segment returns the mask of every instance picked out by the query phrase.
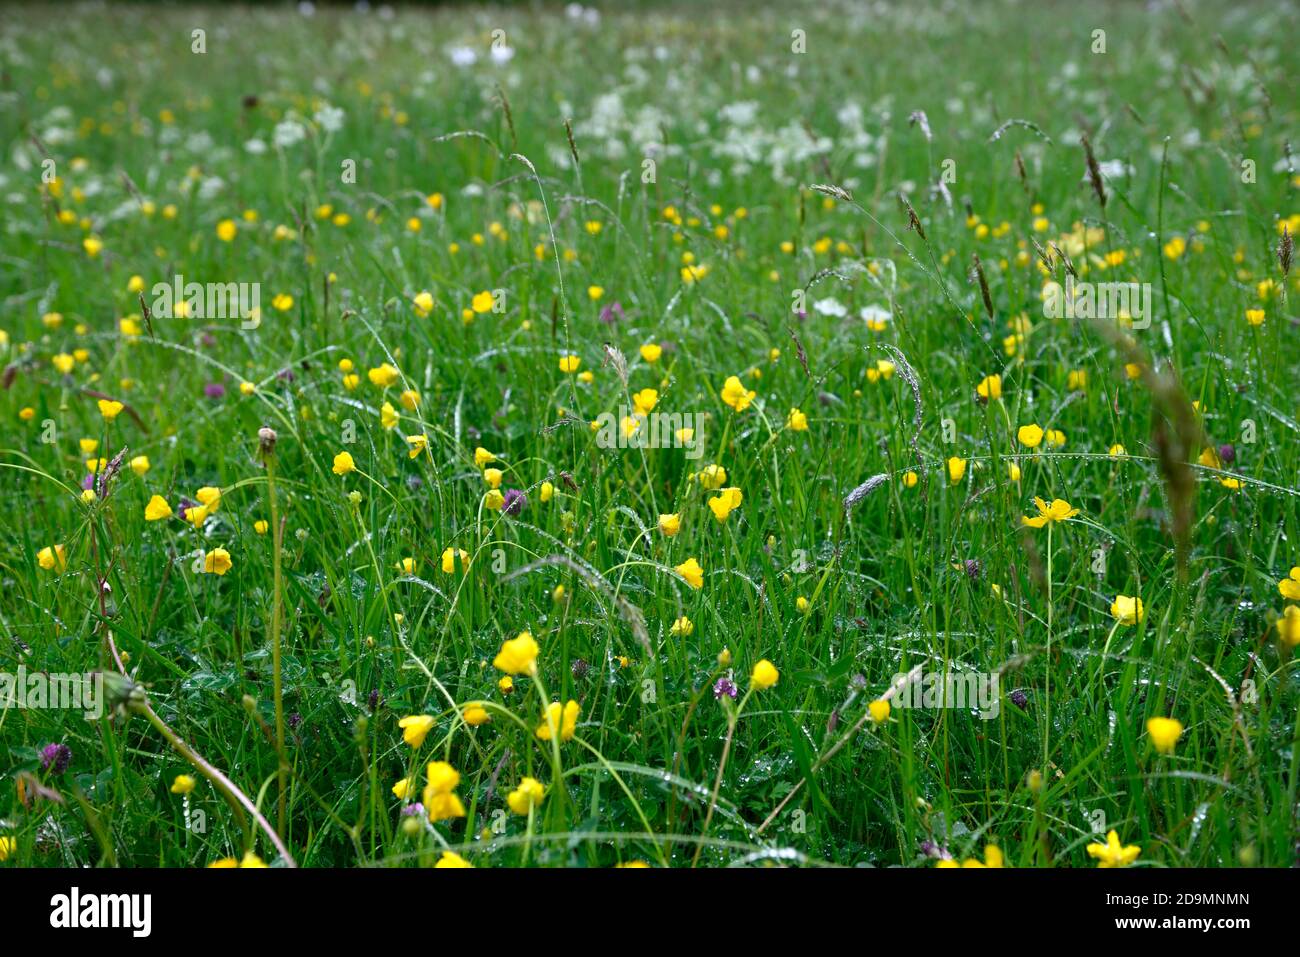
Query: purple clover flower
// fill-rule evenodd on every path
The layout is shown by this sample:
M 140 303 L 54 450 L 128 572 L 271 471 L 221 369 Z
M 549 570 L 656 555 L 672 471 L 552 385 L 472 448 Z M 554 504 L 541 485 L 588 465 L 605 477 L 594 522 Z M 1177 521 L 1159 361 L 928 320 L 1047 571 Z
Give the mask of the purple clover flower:
M 57 775 L 66 771 L 72 761 L 72 754 L 70 749 L 67 745 L 60 743 L 50 743 L 41 750 L 41 770 L 50 771 Z

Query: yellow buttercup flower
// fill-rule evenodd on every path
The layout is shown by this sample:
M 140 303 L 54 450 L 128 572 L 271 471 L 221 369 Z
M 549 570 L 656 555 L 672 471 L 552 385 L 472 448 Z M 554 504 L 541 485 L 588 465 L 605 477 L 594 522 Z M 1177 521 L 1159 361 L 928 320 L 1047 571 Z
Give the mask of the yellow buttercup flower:
M 1002 383 L 1001 376 L 996 374 L 984 377 L 976 387 L 976 392 L 979 397 L 986 400 L 994 400 L 1002 398 Z
M 468 569 L 470 557 L 468 553 L 462 549 L 458 550 L 449 546 L 443 552 L 441 556 L 441 568 L 444 573 L 449 574 L 453 574 L 455 570 L 455 562 L 458 556 L 463 571 Z
M 434 869 L 448 869 L 463 868 L 473 869 L 474 865 L 460 855 L 449 850 L 443 850 L 439 859 L 434 865 Z
M 386 362 L 377 367 L 369 369 L 367 375 L 370 382 L 377 387 L 386 388 L 394 384 L 398 379 L 400 375 L 397 369 Z
M 115 400 L 108 400 L 100 399 L 97 404 L 100 412 L 104 419 L 111 422 L 124 409 L 124 404 Z
M 398 723 L 399 728 L 403 729 L 403 740 L 409 746 L 417 749 L 422 746 L 423 742 L 434 725 L 435 719 L 429 715 L 409 715 L 400 719 Z
M 732 375 L 726 379 L 721 394 L 722 401 L 739 413 L 747 408 L 756 396 L 756 392 L 744 388 L 740 381 L 738 376 Z
M 1049 504 L 1039 497 L 1035 497 L 1034 502 L 1039 514 L 1033 517 L 1022 516 L 1022 524 L 1034 528 L 1041 528 L 1050 522 L 1059 522 L 1064 521 L 1079 513 L 1080 509 L 1071 506 L 1067 501 L 1060 499 L 1055 499 Z
M 731 512 L 741 505 L 743 496 L 740 488 L 730 487 L 721 490 L 720 494 L 709 500 L 708 505 L 719 523 L 725 522 Z
M 1134 845 L 1122 846 L 1116 830 L 1108 831 L 1106 844 L 1090 843 L 1086 849 L 1089 856 L 1098 859 L 1098 868 L 1113 868 L 1126 867 L 1135 861 L 1141 852 L 1139 846 Z
M 66 551 L 64 545 L 58 544 L 51 546 L 47 546 L 39 550 L 37 554 L 38 565 L 45 571 L 56 570 L 63 571 L 66 567 Z
M 658 392 L 650 388 L 645 388 L 633 394 L 632 399 L 634 404 L 635 414 L 642 416 L 648 416 L 658 402 Z
M 405 439 L 409 447 L 408 456 L 412 459 L 416 458 L 428 448 L 428 438 L 425 434 L 407 435 Z
M 1035 448 L 1041 443 L 1044 437 L 1044 430 L 1036 424 L 1031 424 L 1022 426 L 1018 429 L 1017 437 L 1020 444 L 1029 448 Z
M 505 500 L 504 495 L 499 489 L 490 489 L 485 495 L 483 501 L 484 507 L 492 511 L 499 511 L 503 508 Z
M 808 422 L 806 414 L 797 408 L 792 408 L 789 413 L 787 420 L 787 427 L 794 431 L 808 431 Z
M 490 722 L 490 715 L 480 702 L 470 702 L 462 711 L 462 719 L 470 726 L 478 726 Z
M 721 487 L 727 480 L 727 473 L 724 467 L 716 464 L 712 464 L 707 466 L 698 473 L 698 480 L 702 488 L 706 490 L 715 490 Z
M 460 780 L 460 774 L 446 761 L 435 761 L 427 765 L 427 784 L 422 793 L 422 800 L 431 822 L 436 822 L 465 816 L 465 809 L 458 796 L 453 793 Z
M 1276 621 L 1279 637 L 1283 644 L 1293 648 L 1300 644 L 1300 607 L 1293 605 L 1288 605 L 1281 616 Z
M 4 862 L 12 855 L 17 852 L 17 841 L 12 837 L 4 835 L 0 835 L 0 862 Z
M 779 679 L 779 671 L 768 659 L 761 659 L 753 668 L 750 679 L 752 687 L 759 690 L 765 690 L 775 685 Z
M 658 521 L 658 528 L 666 537 L 674 537 L 680 532 L 681 522 L 680 514 L 676 513 L 669 514 L 660 514 Z
M 559 361 L 559 367 L 560 371 L 570 374 L 577 371 L 581 364 L 581 358 L 575 355 L 570 354 L 561 357 Z
M 648 364 L 653 364 L 659 360 L 662 354 L 662 347 L 655 343 L 649 343 L 641 346 L 639 350 L 641 356 Z
M 1184 729 L 1184 725 L 1176 719 L 1158 716 L 1150 718 L 1146 724 L 1147 731 L 1156 750 L 1162 754 L 1172 754 Z
M 355 463 L 353 458 L 350 453 L 346 451 L 341 451 L 334 457 L 332 471 L 337 475 L 343 476 L 355 470 Z
M 670 635 L 687 637 L 693 634 L 695 626 L 689 617 L 681 616 L 674 621 L 670 628 Z
M 477 468 L 481 470 L 491 463 L 497 460 L 497 456 L 482 447 L 476 447 L 474 454 L 474 460 Z
M 151 466 L 150 460 L 147 456 L 141 455 L 132 458 L 129 462 L 129 466 L 134 473 L 139 476 L 143 476 L 150 470 Z
M 1111 615 L 1124 625 L 1131 625 L 1141 622 L 1145 616 L 1144 606 L 1140 598 L 1118 595 L 1112 604 L 1110 609 Z
M 891 705 L 889 701 L 881 699 L 872 700 L 868 705 L 868 709 L 872 721 L 877 724 L 883 723 L 889 718 L 891 711 Z
M 191 776 L 186 774 L 182 774 L 175 777 L 169 791 L 174 794 L 185 795 L 192 793 L 196 786 L 196 780 Z
M 693 557 L 679 565 L 675 566 L 674 570 L 694 589 L 701 589 L 703 585 L 703 570 L 696 558 Z
M 221 500 L 221 493 L 219 488 L 210 486 L 206 486 L 197 490 L 196 497 L 207 508 L 209 512 L 214 512 L 218 510 Z
M 1278 588 L 1281 595 L 1289 600 L 1300 601 L 1300 566 L 1296 566 L 1291 569 L 1288 578 L 1281 580 L 1278 584 Z
M 148 521 L 157 521 L 169 518 L 173 516 L 173 510 L 162 496 L 155 494 L 150 499 L 145 508 L 145 519 Z
M 576 731 L 577 720 L 580 713 L 580 707 L 576 700 L 569 700 L 563 707 L 557 702 L 550 703 L 547 707 L 542 724 L 536 728 L 535 734 L 540 740 L 549 741 L 553 739 L 553 729 L 558 730 L 561 742 L 566 742 L 572 739 Z
M 947 468 L 951 484 L 956 484 L 960 482 L 964 476 L 967 468 L 968 461 L 962 458 L 953 456 L 947 460 Z
M 985 846 L 985 858 L 983 866 L 987 868 L 1003 868 L 1005 867 L 1003 854 L 998 846 L 993 844 L 990 844 Z
M 504 641 L 493 663 L 495 668 L 512 675 L 530 673 L 535 670 L 537 657 L 540 649 L 530 631 L 523 631 L 515 638 Z
M 539 781 L 531 777 L 524 777 L 517 788 L 512 791 L 507 797 L 507 803 L 512 812 L 518 815 L 526 816 L 533 807 L 541 804 L 545 794 L 545 788 Z
M 503 473 L 500 469 L 494 468 L 488 468 L 483 471 L 483 478 L 485 482 L 490 488 L 495 489 L 499 488 L 503 477 Z
M 975 869 L 990 868 L 1005 868 L 1003 853 L 997 845 L 990 844 L 985 846 L 984 861 L 973 858 L 967 858 L 959 864 L 951 858 L 943 858 L 936 862 L 936 868 L 971 868 Z
M 233 565 L 228 551 L 218 546 L 206 554 L 204 560 L 204 572 L 223 576 Z

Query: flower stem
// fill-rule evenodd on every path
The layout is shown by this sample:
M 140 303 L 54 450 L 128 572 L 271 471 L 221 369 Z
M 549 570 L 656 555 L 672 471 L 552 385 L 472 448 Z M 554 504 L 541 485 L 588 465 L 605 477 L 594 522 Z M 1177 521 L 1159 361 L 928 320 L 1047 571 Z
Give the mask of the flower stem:
M 1053 553 L 1052 548 L 1053 522 L 1048 521 L 1047 526 L 1047 600 L 1046 623 L 1047 627 L 1045 701 L 1045 720 L 1043 738 L 1043 772 L 1046 776 L 1049 755 L 1049 743 L 1051 724 L 1051 690 L 1053 607 L 1053 574 L 1052 563 Z
M 273 592 L 270 631 L 273 677 L 273 693 L 278 761 L 278 831 L 281 837 L 286 839 L 287 815 L 287 787 L 286 744 L 283 699 L 281 645 L 282 589 L 282 558 L 283 528 L 279 519 L 275 479 L 275 468 L 276 460 L 273 453 L 266 457 L 267 484 L 273 541 Z
M 704 844 L 704 839 L 707 835 L 716 805 L 726 765 L 739 718 L 754 689 L 752 685 L 733 713 L 728 713 L 728 729 L 715 781 L 706 815 L 692 861 L 692 868 L 697 866 Z

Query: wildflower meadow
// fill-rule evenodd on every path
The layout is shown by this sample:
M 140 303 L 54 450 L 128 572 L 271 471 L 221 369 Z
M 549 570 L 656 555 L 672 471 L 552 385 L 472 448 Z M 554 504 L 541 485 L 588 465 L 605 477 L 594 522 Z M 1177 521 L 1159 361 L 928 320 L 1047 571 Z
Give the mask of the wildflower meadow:
M 390 6 L 368 5 L 11 5 L 0 17 L 0 868 L 714 868 L 1290 868 L 1300 856 L 1300 391 L 1300 275 L 1292 250 L 1300 219 L 1295 2 L 876 2 Z

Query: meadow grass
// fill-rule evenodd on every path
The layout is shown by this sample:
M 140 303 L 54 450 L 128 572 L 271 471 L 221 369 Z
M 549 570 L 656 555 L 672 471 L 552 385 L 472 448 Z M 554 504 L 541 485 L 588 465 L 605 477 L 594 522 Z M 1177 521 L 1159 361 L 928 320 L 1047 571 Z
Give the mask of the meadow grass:
M 1285 260 L 1300 211 L 1290 140 L 1297 118 L 1292 5 L 998 3 L 838 4 L 414 9 L 401 12 L 78 5 L 9 11 L 0 27 L 0 356 L 6 369 L 0 400 L 0 672 L 108 673 L 114 715 L 25 706 L 0 711 L 0 858 L 7 866 L 297 864 L 302 866 L 748 864 L 1093 866 L 1112 831 L 1136 867 L 1295 864 L 1300 622 L 1283 611 L 1300 593 L 1300 560 L 1296 276 Z M 1147 284 L 1151 310 L 1070 319 L 1045 314 L 1045 285 L 1067 281 Z M 194 282 L 258 284 L 260 311 L 178 316 L 153 286 Z M 693 447 L 611 448 L 638 404 L 694 423 Z M 963 707 L 901 707 L 927 675 L 970 676 Z M 1069 503 L 1038 528 L 1035 497 Z M 171 515 L 145 517 L 155 495 Z

